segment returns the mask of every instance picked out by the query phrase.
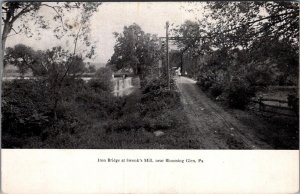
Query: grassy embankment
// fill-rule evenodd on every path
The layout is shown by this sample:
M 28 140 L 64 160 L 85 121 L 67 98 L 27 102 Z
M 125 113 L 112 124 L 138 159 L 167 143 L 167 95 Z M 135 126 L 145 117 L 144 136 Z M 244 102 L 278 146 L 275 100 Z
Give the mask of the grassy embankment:
M 166 90 L 165 85 L 161 79 L 156 79 L 151 81 L 144 87 L 125 97 L 114 97 L 111 92 L 98 89 L 102 87 L 100 83 L 94 84 L 81 82 L 70 88 L 66 85 L 64 97 L 59 105 L 58 114 L 58 120 L 54 122 L 51 116 L 50 110 L 51 100 L 45 91 L 47 91 L 47 85 L 40 83 L 27 81 L 23 82 L 7 83 L 4 87 L 3 100 L 3 116 L 4 114 L 2 145 L 5 148 L 64 148 L 125 149 L 157 149 L 161 148 L 170 149 L 176 149 L 197 148 L 197 141 L 189 131 L 187 120 L 183 112 L 178 92 Z M 157 136 L 153 133 L 158 130 L 164 133 L 162 136 Z

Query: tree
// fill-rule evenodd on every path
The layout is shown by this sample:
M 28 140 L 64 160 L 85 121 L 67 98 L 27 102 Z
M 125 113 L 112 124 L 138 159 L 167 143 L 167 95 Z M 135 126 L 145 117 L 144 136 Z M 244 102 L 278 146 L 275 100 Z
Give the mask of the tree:
M 34 67 L 34 63 L 36 63 L 36 54 L 34 50 L 30 47 L 26 46 L 22 44 L 18 44 L 12 48 L 7 48 L 7 51 L 5 56 L 4 57 L 4 64 L 11 64 L 17 67 L 18 67 L 19 72 L 22 76 L 23 75 L 30 69 L 34 70 L 33 67 Z
M 22 44 L 18 44 L 12 48 L 10 47 L 7 48 L 7 51 L 4 57 L 4 63 L 7 63 L 16 66 L 21 74 L 25 74 L 28 70 L 32 71 L 34 76 L 45 76 L 50 75 L 54 70 L 58 70 L 59 73 L 65 72 L 68 67 L 64 66 L 70 63 L 71 67 L 68 71 L 68 75 L 76 75 L 83 72 L 85 69 L 85 64 L 83 61 L 82 57 L 77 55 L 72 58 L 70 53 L 62 49 L 62 47 L 55 47 L 49 50 L 45 51 L 38 50 L 38 51 L 33 50 L 32 48 Z M 57 52 L 57 55 L 65 56 L 63 58 L 59 58 L 53 59 L 56 57 L 54 53 Z M 62 62 L 64 64 L 58 64 Z M 70 60 L 71 62 L 65 61 Z
M 204 18 L 199 21 L 201 28 L 207 30 L 207 37 L 214 46 L 218 47 L 222 46 L 229 47 L 235 47 L 239 46 L 245 48 L 251 45 L 253 41 L 259 39 L 263 42 L 266 37 L 268 38 L 292 41 L 296 45 L 299 40 L 299 6 L 297 2 L 290 1 L 276 2 L 231 2 L 226 1 L 222 2 L 208 2 L 204 9 L 209 11 Z M 196 41 L 199 37 L 195 39 Z
M 8 48 L 3 62 L 17 66 L 21 74 L 23 74 L 30 69 L 36 77 L 39 78 L 37 81 L 45 80 L 48 86 L 49 94 L 52 100 L 52 109 L 55 120 L 56 120 L 56 115 L 57 107 L 64 95 L 63 93 L 63 89 L 66 85 L 70 85 L 75 84 L 75 80 L 85 71 L 86 67 L 82 57 L 76 54 L 75 49 L 73 53 L 60 47 L 54 47 L 45 51 L 40 50 L 36 51 L 29 47 L 21 44 L 19 44 L 12 48 Z
M 89 64 L 86 70 L 88 73 L 95 73 L 96 71 L 96 66 L 95 65 L 91 65 Z
M 3 23 L 2 40 L 2 50 L 6 49 L 5 48 L 6 40 L 8 36 L 11 32 L 13 30 L 17 35 L 21 31 L 17 32 L 13 27 L 13 26 L 16 21 L 16 20 L 20 18 L 26 14 L 31 12 L 33 13 L 37 11 L 40 8 L 41 4 L 40 2 L 36 3 L 26 2 L 4 2 L 2 5 L 2 14 L 3 12 L 2 19 Z M 24 29 L 27 33 L 29 29 L 26 25 L 22 26 Z
M 73 60 L 69 63 L 72 63 L 68 73 L 69 75 L 76 76 L 80 75 L 84 72 L 86 68 L 86 64 L 84 62 L 82 57 L 80 56 L 76 55 L 74 56 L 69 58 L 69 60 Z
M 85 64 L 80 56 L 76 55 L 75 54 L 63 49 L 62 47 L 55 47 L 45 52 L 44 57 L 45 62 L 43 67 L 46 72 L 45 76 L 47 81 L 49 84 L 50 93 L 53 100 L 53 104 L 52 109 L 55 121 L 57 118 L 56 114 L 58 105 L 62 99 L 64 95 L 63 94 L 63 89 L 66 84 L 75 84 L 75 79 L 83 73 L 85 69 Z
M 298 83 L 298 68 L 299 60 L 298 56 L 299 50 L 298 46 L 292 43 L 285 40 L 271 39 L 263 42 L 255 40 L 253 45 L 249 49 L 247 57 L 243 57 L 247 60 L 247 70 L 248 74 L 252 74 L 255 79 L 258 79 L 258 76 L 255 76 L 255 72 L 264 72 L 264 74 L 261 74 L 267 84 L 271 82 L 274 84 L 284 85 L 288 84 L 288 85 L 292 84 L 294 85 Z M 269 76 L 269 81 L 267 80 Z
M 118 70 L 124 68 L 131 68 L 134 70 L 135 74 L 139 74 L 139 65 L 140 61 L 138 59 L 137 53 L 136 53 L 138 45 L 139 47 L 140 45 L 140 40 L 143 35 L 144 37 L 144 33 L 141 29 L 137 24 L 134 24 L 128 27 L 126 25 L 123 30 L 123 33 L 119 33 L 115 32 L 114 35 L 116 39 L 116 44 L 114 47 L 114 53 L 111 58 L 110 60 L 110 64 L 113 65 L 116 70 Z
M 195 54 L 202 54 L 205 49 L 209 49 L 209 46 L 207 45 L 205 40 L 208 32 L 204 29 L 201 28 L 201 24 L 197 22 L 188 20 L 183 23 L 183 24 L 172 30 L 173 33 L 176 38 L 176 42 L 179 47 L 182 51 L 191 50 Z
M 52 111 L 54 116 L 54 120 L 57 120 L 57 107 L 62 99 L 63 95 L 62 89 L 66 83 L 71 83 L 70 78 L 74 81 L 78 73 L 82 72 L 84 68 L 83 58 L 93 58 L 95 46 L 91 42 L 89 38 L 90 31 L 89 24 L 89 19 L 96 10 L 98 3 L 80 3 L 78 4 L 74 3 L 75 8 L 82 8 L 83 12 L 80 18 L 76 17 L 73 23 L 63 25 L 68 29 L 68 34 L 73 40 L 74 46 L 72 51 L 66 50 L 61 47 L 55 47 L 44 52 L 40 51 L 36 52 L 35 58 L 36 60 L 29 61 L 27 51 L 23 54 L 22 67 L 27 67 L 33 70 L 39 70 L 37 74 L 45 77 L 50 89 L 51 99 L 53 99 L 53 106 Z M 28 19 L 31 17 L 25 17 L 28 10 L 33 4 L 30 3 L 24 4 L 13 4 L 13 7 L 8 7 L 11 5 L 6 3 L 5 6 L 7 12 L 6 15 L 6 22 L 10 21 L 11 25 L 19 17 L 24 16 L 24 19 Z M 79 43 L 82 43 L 84 48 L 81 52 L 80 56 L 77 54 Z M 52 8 L 59 8 L 58 14 L 63 14 L 62 5 Z M 69 3 L 64 4 L 67 10 L 72 8 Z M 13 11 L 22 7 L 22 11 L 17 14 Z M 48 4 L 34 4 L 36 6 L 48 6 Z M 53 31 L 58 32 L 57 27 Z M 56 17 L 62 18 L 62 15 Z M 86 56 L 82 56 L 84 52 Z M 9 20 L 13 17 L 12 21 Z
M 269 77 L 273 82 L 280 77 L 297 76 L 292 72 L 297 72 L 298 56 L 299 51 L 298 47 L 299 37 L 299 8 L 298 3 L 294 2 L 208 2 L 205 7 L 205 12 L 204 17 L 196 22 L 187 21 L 176 29 L 174 29 L 175 36 L 178 37 L 177 43 L 183 51 L 190 52 L 190 56 L 203 58 L 203 55 L 214 56 L 220 68 L 214 65 L 208 65 L 213 61 L 207 61 L 203 64 L 210 70 L 223 70 L 227 67 L 228 77 L 237 76 L 245 76 L 246 71 L 250 73 L 251 69 L 255 72 L 263 75 L 263 73 L 272 74 L 264 77 Z M 197 9 L 196 7 L 188 11 L 193 11 Z M 225 53 L 218 56 L 217 53 Z M 250 82 L 254 83 L 257 81 L 253 80 Z M 259 67 L 254 67 L 256 63 Z
M 152 68 L 156 63 L 160 55 L 158 42 L 158 38 L 154 35 L 145 32 L 136 24 L 132 24 L 132 25 L 124 27 L 123 33 L 119 33 L 115 32 L 114 34 L 116 38 L 116 44 L 114 48 L 114 53 L 111 58 L 109 62 L 110 66 L 115 70 L 127 68 L 132 68 L 135 74 L 144 77 Z
M 34 20 L 39 27 L 44 29 L 49 28 L 49 21 L 45 20 L 44 16 L 40 15 L 39 11 L 41 7 L 46 7 L 52 10 L 54 14 L 53 19 L 54 21 L 58 21 L 59 25 L 54 28 L 53 31 L 56 37 L 60 38 L 66 34 L 66 32 L 72 30 L 74 26 L 64 23 L 63 18 L 65 15 L 65 13 L 75 9 L 81 10 L 81 14 L 80 23 L 86 25 L 82 28 L 87 32 L 89 31 L 87 19 L 97 10 L 97 7 L 102 3 L 94 2 L 74 2 L 54 3 L 32 2 L 4 2 L 2 5 L 2 18 L 3 24 L 2 39 L 2 50 L 5 50 L 6 41 L 8 37 L 16 34 L 23 33 L 31 37 L 33 33 L 27 21 Z M 20 21 L 18 25 L 16 27 L 16 21 Z M 14 32 L 14 34 L 10 33 Z

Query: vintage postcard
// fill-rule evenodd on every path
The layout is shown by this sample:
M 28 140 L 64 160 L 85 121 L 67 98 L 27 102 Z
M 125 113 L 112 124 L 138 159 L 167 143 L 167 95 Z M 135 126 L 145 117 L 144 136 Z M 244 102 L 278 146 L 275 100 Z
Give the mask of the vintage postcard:
M 80 2 L 4 1 L 2 5 L 1 42 L 2 46 L 1 119 L 1 192 L 6 193 L 155 193 L 296 193 L 299 189 L 299 3 L 295 1 L 273 2 L 262 1 L 142 2 Z

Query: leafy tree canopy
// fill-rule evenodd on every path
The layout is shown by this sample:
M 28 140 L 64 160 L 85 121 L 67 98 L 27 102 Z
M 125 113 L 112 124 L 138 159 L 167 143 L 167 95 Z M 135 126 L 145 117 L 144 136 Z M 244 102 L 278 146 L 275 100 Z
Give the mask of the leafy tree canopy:
M 116 70 L 127 68 L 132 68 L 135 74 L 141 75 L 148 71 L 151 66 L 155 65 L 160 55 L 159 48 L 158 39 L 156 35 L 149 34 L 144 32 L 141 27 L 134 23 L 129 26 L 125 26 L 122 33 L 115 32 L 114 34 L 116 38 L 116 44 L 114 47 L 114 53 L 110 59 L 109 64 Z
M 240 2 L 218 1 L 216 2 L 208 2 L 204 8 L 205 10 L 209 10 L 205 17 L 197 22 L 186 22 L 177 29 L 175 30 L 178 36 L 182 36 L 184 45 L 191 47 L 196 45 L 189 46 L 191 45 L 187 44 L 193 42 L 199 46 L 201 43 L 209 41 L 210 45 L 217 48 L 224 47 L 230 48 L 237 47 L 247 48 L 253 44 L 256 40 L 265 41 L 271 39 L 277 39 L 287 41 L 295 45 L 297 45 L 299 41 L 299 6 L 297 2 L 290 1 L 276 2 L 258 2 L 244 1 Z M 188 10 L 189 12 L 195 11 L 198 8 Z
M 217 42 L 224 41 L 224 39 L 229 42 L 234 46 L 238 45 L 247 47 L 252 44 L 254 40 L 268 38 L 298 42 L 299 36 L 299 6 L 297 2 L 287 1 L 283 2 L 208 2 L 207 8 L 212 10 L 211 18 L 210 19 L 215 21 L 214 28 L 211 29 L 210 36 L 214 37 L 215 34 L 225 34 L 219 38 L 216 35 L 215 41 Z
M 89 34 L 90 30 L 89 25 L 89 19 L 96 10 L 101 3 L 97 2 L 58 2 L 54 3 L 37 2 L 10 2 L 4 2 L 2 5 L 2 48 L 4 52 L 7 38 L 16 34 L 25 33 L 29 37 L 35 36 L 36 38 L 40 32 L 36 32 L 32 31 L 32 25 L 34 25 L 39 29 L 52 29 L 54 34 L 56 38 L 61 38 L 65 36 L 76 37 L 82 40 L 86 47 L 90 47 L 92 53 L 94 52 L 94 48 L 90 41 Z M 78 17 L 72 17 L 76 20 L 66 22 L 67 13 L 72 11 L 74 13 L 78 13 Z M 52 12 L 52 19 L 44 16 L 46 15 L 40 12 L 41 8 L 49 9 L 47 12 L 50 17 Z M 90 54 L 86 54 L 90 57 L 93 56 Z M 53 24 L 53 21 L 56 22 L 56 25 Z M 32 21 L 36 21 L 33 24 Z
M 63 76 L 63 75 L 66 70 L 68 75 L 82 73 L 85 69 L 85 64 L 82 57 L 78 55 L 73 55 L 69 51 L 65 50 L 61 47 L 54 47 L 45 51 L 40 50 L 36 51 L 30 47 L 22 44 L 19 44 L 13 47 L 8 47 L 4 59 L 4 63 L 10 64 L 18 67 L 20 73 L 23 74 L 30 69 L 35 76 L 49 76 L 54 74 L 59 77 Z
M 299 6 L 297 2 L 288 1 L 282 2 L 209 2 L 205 4 L 196 4 L 200 6 L 186 10 L 190 12 L 198 11 L 204 7 L 205 13 L 203 18 L 198 18 L 198 21 L 187 21 L 173 30 L 174 35 L 178 37 L 177 44 L 184 53 L 185 56 L 189 56 L 191 59 L 199 57 L 202 61 L 197 64 L 201 70 L 200 74 L 209 74 L 210 71 L 215 76 L 226 73 L 228 82 L 234 77 L 245 78 L 254 85 L 265 84 L 296 84 L 298 75 L 299 35 Z

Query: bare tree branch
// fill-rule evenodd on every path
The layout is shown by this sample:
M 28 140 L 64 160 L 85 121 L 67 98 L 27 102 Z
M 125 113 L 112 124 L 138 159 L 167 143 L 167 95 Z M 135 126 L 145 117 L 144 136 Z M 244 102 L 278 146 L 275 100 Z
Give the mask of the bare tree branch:
M 222 31 L 222 33 L 227 33 L 238 29 L 243 27 L 251 25 L 249 26 L 251 26 L 256 23 L 258 22 L 272 18 L 283 16 L 287 15 L 292 14 L 298 13 L 298 9 L 297 11 L 294 11 L 290 12 L 277 15 L 269 15 L 271 16 L 264 17 L 260 19 L 249 22 L 245 22 L 247 23 L 241 25 L 228 30 Z M 215 35 L 219 35 L 219 33 L 214 33 L 216 34 L 212 34 Z
M 15 33 L 16 34 L 12 34 L 5 37 L 10 37 L 18 34 L 23 30 L 20 29 L 18 33 L 13 27 L 12 29 Z
M 16 20 L 17 19 L 24 14 L 29 12 L 33 10 L 33 8 L 31 9 L 27 9 L 32 5 L 30 4 L 29 4 L 24 8 L 15 16 L 13 16 L 12 21 L 11 19 L 10 23 L 14 23 Z
M 11 29 L 17 34 L 18 34 L 23 30 L 20 29 L 18 33 L 14 28 Z
M 76 35 L 74 46 L 74 50 L 72 55 L 71 58 L 71 62 L 70 60 L 68 67 L 67 65 L 67 69 L 61 79 L 60 83 L 62 83 L 62 81 L 66 76 L 70 69 L 73 63 L 76 51 L 77 45 L 78 40 L 80 31 L 81 31 L 82 25 L 80 25 L 79 29 Z M 68 61 L 67 62 L 68 64 Z
M 45 4 L 41 4 L 41 6 L 45 6 L 50 8 L 54 10 L 57 14 L 60 19 L 60 21 L 62 25 L 63 29 L 65 29 L 64 26 L 64 24 L 62 16 L 55 7 L 58 7 L 56 6 L 52 6 Z

